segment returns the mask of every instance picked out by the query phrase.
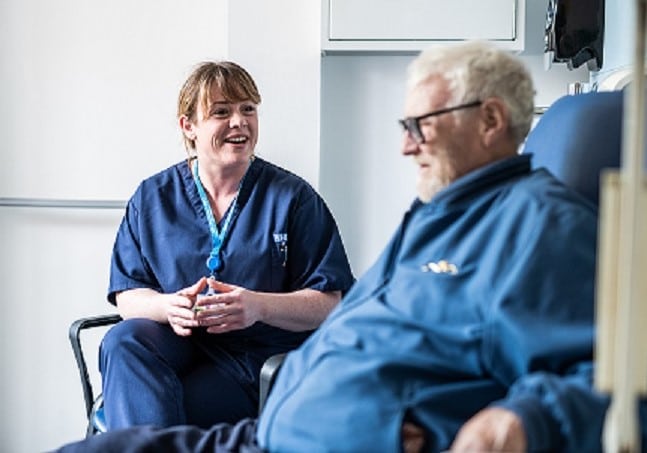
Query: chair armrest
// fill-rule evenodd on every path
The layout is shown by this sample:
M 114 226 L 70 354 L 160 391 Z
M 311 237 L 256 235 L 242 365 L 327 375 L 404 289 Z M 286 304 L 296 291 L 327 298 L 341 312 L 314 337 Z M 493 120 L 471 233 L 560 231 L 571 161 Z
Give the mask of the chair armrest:
M 94 401 L 94 397 L 81 344 L 80 334 L 82 330 L 114 324 L 118 322 L 122 319 L 119 315 L 113 314 L 109 315 L 103 315 L 78 319 L 71 324 L 68 334 L 80 376 L 83 392 L 86 412 L 86 416 L 89 417 L 91 413 Z
M 259 406 L 259 414 L 261 413 L 275 379 L 287 353 L 283 353 L 281 354 L 277 354 L 270 357 L 265 361 L 261 369 L 260 374 Z

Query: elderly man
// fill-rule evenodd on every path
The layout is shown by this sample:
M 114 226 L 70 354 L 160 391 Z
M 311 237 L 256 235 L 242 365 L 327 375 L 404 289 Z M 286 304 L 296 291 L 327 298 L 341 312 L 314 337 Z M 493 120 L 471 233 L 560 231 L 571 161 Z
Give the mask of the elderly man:
M 419 450 L 588 451 L 601 449 L 599 439 L 606 402 L 591 391 L 590 374 L 593 339 L 593 302 L 596 238 L 596 209 L 543 170 L 531 171 L 529 155 L 518 155 L 518 149 L 532 125 L 534 88 L 529 73 L 515 57 L 481 42 L 424 51 L 410 66 L 406 100 L 402 152 L 418 166 L 417 197 L 379 260 L 356 284 L 318 330 L 297 350 L 288 355 L 260 419 L 243 421 L 234 426 L 218 425 L 207 431 L 185 426 L 167 429 L 140 428 L 103 435 L 66 447 L 65 451 L 160 449 L 167 451 L 414 451 Z

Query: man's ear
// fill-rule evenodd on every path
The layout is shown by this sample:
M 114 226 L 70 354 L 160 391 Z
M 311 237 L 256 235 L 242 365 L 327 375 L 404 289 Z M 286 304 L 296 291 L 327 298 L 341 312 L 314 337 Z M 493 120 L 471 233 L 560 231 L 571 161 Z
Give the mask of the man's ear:
M 501 99 L 493 97 L 483 101 L 480 110 L 480 133 L 483 144 L 488 149 L 503 138 L 507 133 L 509 121 L 509 113 L 507 107 Z
M 184 134 L 186 138 L 192 141 L 196 139 L 196 135 L 193 124 L 186 115 L 182 115 L 179 119 L 179 125 Z

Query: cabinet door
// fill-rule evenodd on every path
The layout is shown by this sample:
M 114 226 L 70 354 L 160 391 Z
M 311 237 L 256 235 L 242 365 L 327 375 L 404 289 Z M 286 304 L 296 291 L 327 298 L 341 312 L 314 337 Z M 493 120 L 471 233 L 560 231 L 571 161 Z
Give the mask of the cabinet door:
M 524 0 L 323 0 L 323 50 L 337 51 L 352 50 L 383 51 L 396 50 L 419 50 L 437 42 L 451 42 L 477 39 L 498 42 L 504 47 L 515 50 L 522 50 L 523 44 Z

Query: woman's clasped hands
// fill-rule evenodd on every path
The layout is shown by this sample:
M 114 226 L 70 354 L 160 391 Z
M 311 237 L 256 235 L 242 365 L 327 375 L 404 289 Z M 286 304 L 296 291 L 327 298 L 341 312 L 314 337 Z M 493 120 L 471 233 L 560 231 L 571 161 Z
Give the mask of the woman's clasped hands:
M 260 314 L 252 300 L 252 292 L 244 288 L 220 282 L 212 278 L 202 277 L 198 282 L 177 292 L 171 302 L 167 312 L 167 319 L 176 334 L 182 336 L 189 336 L 195 327 L 204 327 L 208 333 L 216 334 L 245 328 L 250 326 L 260 319 Z

